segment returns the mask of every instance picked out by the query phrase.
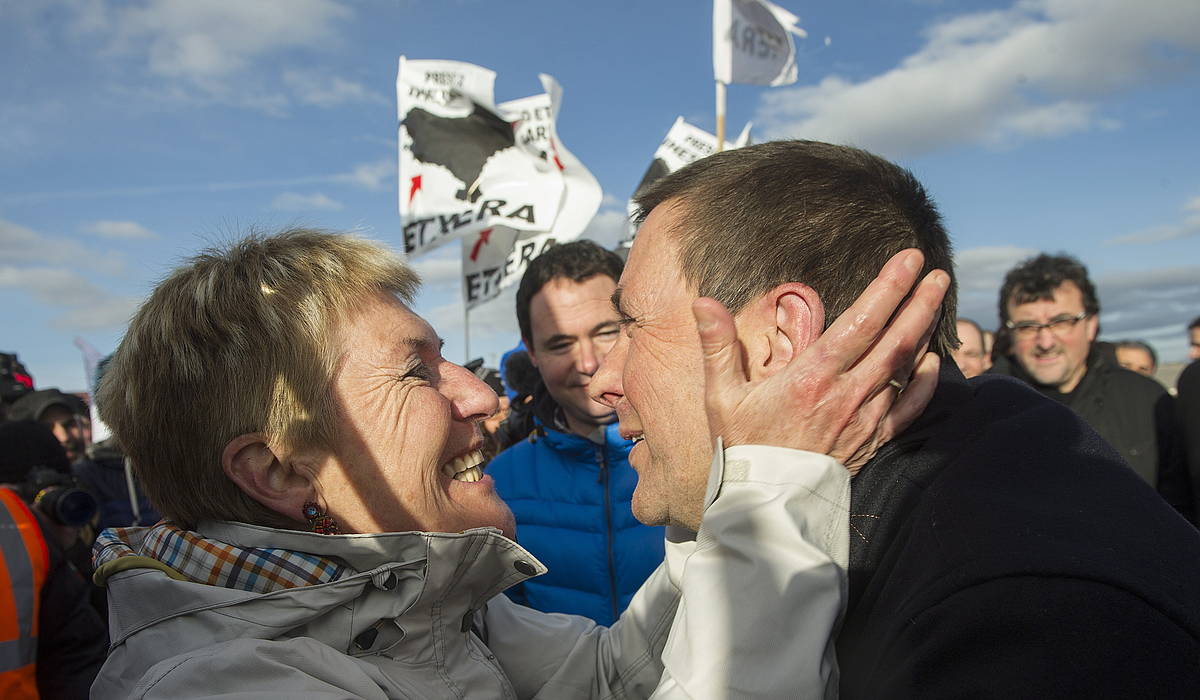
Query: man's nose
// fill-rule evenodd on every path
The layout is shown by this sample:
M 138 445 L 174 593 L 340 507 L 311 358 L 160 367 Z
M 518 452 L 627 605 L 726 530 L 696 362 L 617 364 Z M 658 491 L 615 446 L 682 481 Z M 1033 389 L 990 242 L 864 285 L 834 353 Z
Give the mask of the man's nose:
M 1048 349 L 1053 347 L 1057 344 L 1058 340 L 1049 327 L 1042 327 L 1037 329 L 1035 336 L 1035 342 L 1038 348 Z
M 616 404 L 624 397 L 622 379 L 628 342 L 623 333 L 609 351 L 593 374 L 588 386 L 589 397 L 595 401 L 615 409 Z
M 579 373 L 590 376 L 594 375 L 600 364 L 600 358 L 597 352 L 596 345 L 589 339 L 580 340 L 576 358 L 576 369 Z

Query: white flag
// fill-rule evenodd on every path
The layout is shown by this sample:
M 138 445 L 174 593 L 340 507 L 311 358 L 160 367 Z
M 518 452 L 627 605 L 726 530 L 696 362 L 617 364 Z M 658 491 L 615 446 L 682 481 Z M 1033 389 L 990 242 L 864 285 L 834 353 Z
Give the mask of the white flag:
M 418 255 L 453 239 L 472 236 L 487 228 L 501 225 L 520 230 L 550 231 L 561 207 L 565 187 L 562 169 L 555 164 L 552 152 L 527 139 L 518 139 L 517 129 L 493 102 L 494 72 L 468 63 L 434 60 L 411 61 L 400 57 L 397 81 L 399 132 L 399 206 L 406 254 Z
M 797 25 L 799 18 L 787 10 L 765 0 L 713 0 L 713 55 L 715 79 L 725 84 L 742 83 L 776 86 L 794 83 L 797 79 L 795 48 L 791 33 L 804 38 L 808 34 Z
M 624 245 L 628 246 L 636 232 L 633 226 L 633 219 L 638 209 L 634 199 L 641 191 L 660 178 L 693 162 L 716 152 L 717 140 L 715 135 L 686 122 L 681 115 L 676 120 L 655 152 L 650 165 L 639 183 L 627 205 L 627 211 L 629 222 L 629 231 Z M 751 141 L 751 123 L 747 123 L 743 130 L 736 140 L 726 146 L 726 150 L 731 150 L 749 145 Z
M 597 181 L 587 169 L 559 140 L 556 130 L 556 120 L 561 98 L 561 88 L 551 76 L 540 75 L 546 93 L 503 103 L 499 107 L 500 114 L 513 125 L 518 142 L 545 155 L 563 175 L 565 192 L 553 226 L 549 231 L 521 231 L 502 225 L 482 230 L 477 235 L 462 238 L 462 280 L 464 304 L 471 309 L 497 296 L 501 290 L 519 281 L 529 263 L 552 245 L 576 239 L 593 219 L 602 199 L 602 191 Z

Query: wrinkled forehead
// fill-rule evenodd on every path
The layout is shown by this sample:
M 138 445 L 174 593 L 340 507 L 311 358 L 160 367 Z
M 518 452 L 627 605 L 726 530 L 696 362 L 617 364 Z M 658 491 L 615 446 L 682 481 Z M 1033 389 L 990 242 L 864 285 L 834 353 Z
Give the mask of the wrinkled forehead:
M 443 342 L 430 323 L 411 309 L 406 304 L 393 294 L 382 292 L 359 303 L 342 318 L 336 331 L 343 355 L 406 355 L 416 351 L 425 354 L 438 354 Z

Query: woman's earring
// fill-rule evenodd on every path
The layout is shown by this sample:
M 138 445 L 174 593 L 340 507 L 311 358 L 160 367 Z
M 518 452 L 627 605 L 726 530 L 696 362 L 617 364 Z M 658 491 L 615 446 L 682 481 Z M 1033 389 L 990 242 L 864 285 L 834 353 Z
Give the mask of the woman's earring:
M 302 509 L 302 514 L 309 524 L 310 530 L 316 533 L 321 534 L 335 535 L 340 533 L 339 527 L 335 519 L 321 510 L 320 506 L 314 501 L 310 501 L 303 504 Z

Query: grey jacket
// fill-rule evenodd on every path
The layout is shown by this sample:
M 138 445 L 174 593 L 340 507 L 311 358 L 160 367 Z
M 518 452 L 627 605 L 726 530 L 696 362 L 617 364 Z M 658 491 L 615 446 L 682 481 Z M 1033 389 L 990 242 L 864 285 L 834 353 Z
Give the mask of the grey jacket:
M 112 653 L 92 689 L 93 698 L 555 698 L 811 697 L 836 695 L 837 677 L 829 640 L 841 610 L 847 542 L 848 481 L 844 469 L 830 458 L 791 451 L 785 460 L 731 459 L 740 449 L 747 458 L 755 448 L 733 448 L 725 453 L 733 468 L 727 470 L 718 450 L 709 487 L 709 505 L 696 541 L 672 537 L 664 564 L 655 571 L 614 626 L 605 629 L 582 617 L 543 613 L 514 604 L 499 592 L 546 569 L 518 545 L 489 527 L 458 534 L 422 533 L 328 536 L 232 523 L 203 523 L 201 535 L 243 547 L 282 548 L 340 559 L 357 572 L 328 583 L 260 594 L 179 580 L 177 573 L 147 557 L 129 556 L 108 576 Z M 754 693 L 732 691 L 748 682 Z

